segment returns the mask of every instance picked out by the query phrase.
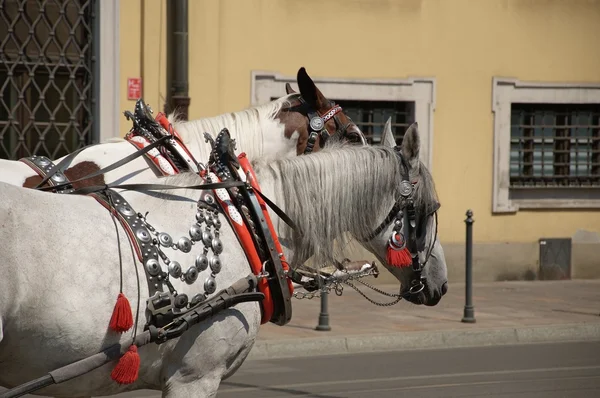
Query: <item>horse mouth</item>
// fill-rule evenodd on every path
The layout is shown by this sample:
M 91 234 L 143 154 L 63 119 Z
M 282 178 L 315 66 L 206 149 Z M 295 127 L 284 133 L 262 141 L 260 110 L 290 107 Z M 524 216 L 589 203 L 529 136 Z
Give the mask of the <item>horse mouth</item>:
M 440 301 L 443 295 L 436 292 L 433 293 L 433 296 L 431 296 L 422 291 L 416 294 L 411 294 L 406 288 L 401 294 L 404 299 L 416 305 L 423 305 L 431 307 L 437 305 Z

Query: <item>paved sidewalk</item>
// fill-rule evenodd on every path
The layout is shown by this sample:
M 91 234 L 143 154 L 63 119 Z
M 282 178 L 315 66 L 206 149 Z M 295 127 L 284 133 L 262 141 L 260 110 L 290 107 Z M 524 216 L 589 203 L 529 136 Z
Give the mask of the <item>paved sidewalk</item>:
M 349 287 L 345 287 L 343 296 L 339 297 L 332 293 L 329 297 L 329 322 L 332 330 L 326 332 L 313 330 L 318 322 L 320 298 L 298 300 L 294 298 L 292 322 L 283 327 L 270 324 L 263 325 L 249 359 L 277 358 L 310 355 L 323 355 L 367 351 L 412 349 L 560 341 L 569 340 L 600 340 L 600 280 L 577 280 L 573 281 L 532 281 L 477 283 L 473 287 L 473 301 L 476 323 L 472 324 L 462 323 L 464 303 L 464 283 L 451 284 L 448 292 L 436 307 L 417 306 L 403 301 L 391 307 L 381 307 L 368 302 Z M 387 302 L 393 300 L 358 284 L 368 296 L 378 301 Z M 376 286 L 387 292 L 397 292 L 397 285 Z

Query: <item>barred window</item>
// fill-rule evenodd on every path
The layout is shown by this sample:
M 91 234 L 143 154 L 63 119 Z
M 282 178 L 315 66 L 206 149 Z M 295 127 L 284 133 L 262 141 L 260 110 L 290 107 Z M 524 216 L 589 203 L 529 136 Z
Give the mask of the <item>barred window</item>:
M 342 107 L 345 114 L 351 118 L 362 131 L 369 144 L 377 144 L 381 142 L 381 138 L 386 121 L 390 116 L 392 120 L 391 126 L 395 136 L 397 145 L 401 144 L 403 136 L 406 130 L 415 120 L 414 110 L 415 110 L 414 102 L 384 101 L 373 101 L 337 100 L 333 100 Z
M 531 187 L 600 187 L 600 104 L 556 104 L 512 103 L 511 111 L 510 188 Z
M 0 158 L 16 159 L 34 154 L 57 158 L 93 142 L 94 137 L 92 129 L 92 108 L 95 102 L 93 91 L 94 54 L 97 50 L 93 37 L 96 21 L 95 9 L 97 0 L 57 1 L 50 2 L 5 0 L 0 2 Z
M 333 99 L 334 102 L 342 107 L 344 113 L 351 118 L 354 123 L 360 128 L 369 144 L 377 144 L 381 142 L 381 138 L 385 124 L 388 118 L 392 116 L 391 127 L 396 139 L 396 144 L 400 146 L 404 134 L 406 130 L 415 120 L 415 103 L 410 101 L 380 101 L 358 100 L 349 100 Z M 277 100 L 277 97 L 271 97 L 271 101 Z

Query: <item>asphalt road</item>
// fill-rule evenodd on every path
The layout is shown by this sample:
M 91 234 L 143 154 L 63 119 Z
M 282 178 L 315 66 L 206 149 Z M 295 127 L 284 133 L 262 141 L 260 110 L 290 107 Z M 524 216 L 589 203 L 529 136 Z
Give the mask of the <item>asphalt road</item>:
M 351 398 L 444 397 L 474 397 L 491 396 L 496 397 L 543 398 L 566 397 L 571 398 L 600 396 L 600 342 L 580 342 L 574 343 L 539 344 L 504 346 L 359 354 L 290 359 L 249 361 L 244 364 L 233 377 L 222 382 L 218 398 L 282 398 L 286 397 Z M 160 397 L 160 393 L 152 391 L 140 391 L 116 396 L 120 398 L 147 397 Z
M 393 352 L 335 356 L 312 359 L 278 360 L 249 362 L 230 379 L 223 382 L 218 396 L 225 398 L 317 397 L 322 398 L 356 397 L 383 398 L 404 396 L 417 397 L 479 397 L 483 396 L 506 397 L 583 397 L 600 396 L 600 342 L 587 343 L 550 344 L 420 351 Z

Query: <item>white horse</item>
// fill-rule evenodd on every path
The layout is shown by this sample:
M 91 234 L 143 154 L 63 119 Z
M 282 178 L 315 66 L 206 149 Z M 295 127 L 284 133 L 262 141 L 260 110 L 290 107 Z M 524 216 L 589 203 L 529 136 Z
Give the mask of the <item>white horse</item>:
M 227 127 L 231 135 L 236 140 L 238 151 L 246 153 L 249 159 L 260 157 L 272 159 L 303 154 L 309 140 L 309 125 L 308 110 L 324 115 L 334 107 L 316 86 L 304 68 L 300 68 L 297 75 L 297 82 L 301 93 L 293 93 L 288 89 L 289 94 L 271 102 L 236 112 L 224 114 L 214 117 L 189 121 L 177 121 L 174 114 L 169 115 L 169 119 L 196 160 L 205 158 L 204 132 L 216 136 L 222 128 Z M 123 139 L 118 138 L 87 148 L 77 155 L 65 171 L 66 176 L 72 181 L 105 167 L 135 152 L 137 148 Z M 148 180 L 155 175 L 144 157 L 139 157 L 127 164 L 96 178 L 92 184 L 99 184 L 115 182 L 130 183 Z M 30 167 L 22 162 L 0 159 L 0 180 L 18 186 L 34 187 L 42 180 Z M 342 110 L 326 122 L 325 127 L 330 135 L 336 134 L 348 139 L 364 141 L 364 136 L 358 127 L 346 116 Z M 315 143 L 314 152 L 320 150 L 324 143 L 319 140 Z M 74 188 L 89 185 L 88 181 L 74 184 Z M 55 160 L 55 164 L 62 160 L 64 156 Z
M 0 280 L 0 385 L 10 388 L 43 375 L 52 370 L 89 356 L 117 342 L 127 340 L 129 333 L 120 335 L 107 328 L 119 286 L 119 259 L 116 230 L 109 212 L 90 197 L 78 195 L 58 195 L 0 183 L 0 253 L 2 273 Z M 400 151 L 384 146 L 334 145 L 310 156 L 299 156 L 272 162 L 256 161 L 254 167 L 262 192 L 280 206 L 296 224 L 302 236 L 293 236 L 273 211 L 269 211 L 279 235 L 290 237 L 293 266 L 303 263 L 305 256 L 314 254 L 323 259 L 331 258 L 333 240 L 348 232 L 385 263 L 388 239 L 395 224 L 390 219 L 374 238 L 366 237 L 379 226 L 401 197 L 403 171 L 416 183 L 413 198 L 424 229 L 419 232 L 425 248 L 418 251 L 418 259 L 426 264 L 422 272 L 427 281 L 424 290 L 411 299 L 414 303 L 435 305 L 446 291 L 446 264 L 436 235 L 437 221 L 426 209 L 436 208 L 437 200 L 431 175 L 419 161 L 419 138 L 417 128 L 411 128 L 406 134 Z M 258 303 L 241 303 L 191 328 L 182 335 L 161 345 L 149 344 L 139 348 L 141 361 L 138 380 L 132 384 L 122 385 L 112 381 L 109 374 L 116 363 L 109 363 L 75 379 L 39 390 L 38 394 L 65 397 L 110 395 L 134 389 L 161 389 L 164 397 L 214 397 L 222 380 L 232 375 L 244 361 L 253 346 L 262 319 Z M 195 190 L 181 189 L 152 194 L 130 191 L 119 191 L 135 211 L 148 214 L 147 219 L 158 231 L 167 232 L 175 238 L 187 235 L 189 225 L 195 223 L 196 203 L 202 192 Z M 119 225 L 123 275 L 123 291 L 130 299 L 133 310 L 141 309 L 141 320 L 133 329 L 142 334 L 144 302 L 150 293 L 143 277 L 145 268 L 129 255 L 128 238 Z M 221 214 L 222 268 L 216 279 L 219 288 L 224 288 L 250 273 L 250 266 L 229 225 Z M 200 292 L 209 271 L 203 271 L 194 285 L 171 280 L 177 290 L 191 297 Z M 198 175 L 187 173 L 162 179 L 152 178 L 147 182 L 184 185 L 200 183 Z M 406 292 L 415 276 L 411 267 L 389 267 Z M 179 261 L 185 270 L 194 260 L 194 246 L 189 254 L 165 249 L 170 259 Z M 134 271 L 136 266 L 142 278 L 139 291 Z M 386 134 L 386 144 L 394 139 Z

